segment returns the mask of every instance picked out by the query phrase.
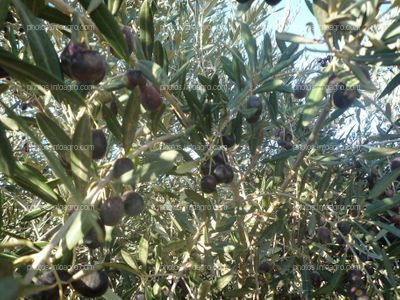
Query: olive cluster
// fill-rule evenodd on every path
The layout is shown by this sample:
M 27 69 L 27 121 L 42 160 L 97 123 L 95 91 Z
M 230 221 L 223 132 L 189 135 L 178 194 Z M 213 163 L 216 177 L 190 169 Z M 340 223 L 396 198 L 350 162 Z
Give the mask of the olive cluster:
M 102 203 L 100 207 L 100 217 L 97 222 L 98 226 L 101 230 L 100 239 L 99 238 L 99 234 L 96 228 L 92 228 L 84 237 L 84 243 L 88 248 L 93 249 L 97 248 L 101 246 L 101 241 L 105 234 L 105 226 L 116 226 L 122 219 L 124 215 L 130 216 L 130 217 L 139 215 L 145 208 L 143 197 L 139 193 L 132 191 L 125 191 L 121 197 L 117 196 L 111 196 Z M 134 169 L 134 165 L 131 159 L 127 158 L 120 158 L 115 161 L 112 171 L 113 178 L 117 179 Z
M 126 85 L 128 89 L 133 90 L 138 86 L 140 90 L 141 94 L 141 103 L 147 111 L 157 111 L 161 106 L 163 101 L 158 90 L 152 85 L 147 85 L 147 81 L 141 71 L 137 70 L 129 70 L 126 74 Z
M 232 182 L 234 177 L 234 173 L 232 167 L 228 163 L 227 157 L 225 152 L 219 151 L 210 158 L 202 162 L 200 166 L 200 171 L 203 176 L 201 180 L 201 190 L 205 193 L 212 193 L 216 191 L 217 184 L 225 183 L 227 184 Z M 225 141 L 225 146 L 234 144 L 234 141 L 232 135 L 223 137 L 223 141 Z

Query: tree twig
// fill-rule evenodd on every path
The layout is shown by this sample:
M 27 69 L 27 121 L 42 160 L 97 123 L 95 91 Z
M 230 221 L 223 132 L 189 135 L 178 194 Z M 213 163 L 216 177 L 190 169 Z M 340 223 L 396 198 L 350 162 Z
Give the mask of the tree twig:
M 299 153 L 291 171 L 289 173 L 281 187 L 282 191 L 285 191 L 292 179 L 296 179 L 298 170 L 304 159 L 309 152 L 309 148 L 316 140 L 325 120 L 329 113 L 331 107 L 331 103 L 329 100 L 328 102 L 325 106 L 315 125 L 314 129 L 308 138 L 306 145 L 301 153 Z

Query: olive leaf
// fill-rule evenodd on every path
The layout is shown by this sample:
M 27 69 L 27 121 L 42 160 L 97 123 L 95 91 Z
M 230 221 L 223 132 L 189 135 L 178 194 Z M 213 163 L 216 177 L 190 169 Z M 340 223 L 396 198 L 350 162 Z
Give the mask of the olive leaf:
M 13 155 L 13 151 L 10 143 L 6 135 L 6 132 L 1 123 L 0 126 L 0 171 L 8 176 L 12 176 L 13 173 L 15 168 L 15 159 Z
M 76 126 L 75 131 L 72 138 L 72 144 L 73 148 L 71 152 L 71 169 L 75 176 L 76 183 L 79 188 L 82 195 L 83 195 L 86 185 L 90 178 L 91 172 L 92 150 L 91 148 L 92 144 L 92 135 L 91 131 L 90 118 L 87 114 L 83 114 L 79 120 Z
M 302 116 L 302 126 L 308 126 L 314 118 L 318 112 L 320 108 L 320 103 L 323 99 L 325 95 L 326 88 L 328 81 L 329 77 L 327 74 L 323 74 L 315 83 L 306 100 L 306 104 Z
M 122 57 L 127 61 L 129 56 L 128 47 L 123 35 L 118 24 L 113 16 L 104 3 L 99 3 L 95 9 L 90 12 L 90 16 L 104 37 L 110 45 L 116 52 L 118 56 Z M 87 11 L 92 1 L 90 0 L 79 0 L 79 1 Z
M 140 93 L 138 88 L 135 88 L 131 93 L 126 104 L 125 110 L 124 112 L 122 125 L 123 145 L 126 152 L 129 150 L 132 145 L 138 125 L 140 116 Z
M 43 68 L 50 73 L 54 75 L 57 79 L 62 80 L 63 77 L 62 74 L 58 56 L 50 39 L 42 27 L 44 24 L 37 18 L 33 15 L 31 11 L 27 8 L 25 4 L 19 0 L 12 0 L 13 3 L 17 11 L 28 37 L 29 44 L 32 51 L 32 54 L 37 65 Z
M 145 0 L 142 4 L 140 10 L 139 16 L 140 30 L 140 34 L 141 42 L 145 56 L 149 60 L 152 56 L 154 41 L 154 33 L 153 14 L 149 0 Z

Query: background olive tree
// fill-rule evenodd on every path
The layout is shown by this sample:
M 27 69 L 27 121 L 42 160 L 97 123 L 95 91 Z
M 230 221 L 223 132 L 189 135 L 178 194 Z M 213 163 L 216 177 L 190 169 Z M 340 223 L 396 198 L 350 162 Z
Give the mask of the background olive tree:
M 398 296 L 400 235 L 398 181 L 400 170 L 392 161 L 398 152 L 400 132 L 398 91 L 399 39 L 399 3 L 379 1 L 305 1 L 323 35 L 300 35 L 295 32 L 273 32 L 268 24 L 275 8 L 262 1 L 248 1 L 242 4 L 227 0 L 195 1 L 114 1 L 0 0 L 1 46 L 0 50 L 1 84 L 0 134 L 1 266 L 0 289 L 6 300 L 21 297 L 83 297 L 71 283 L 98 269 L 106 270 L 110 289 L 102 296 L 108 299 L 139 297 L 150 299 L 230 299 L 239 298 L 270 299 L 361 298 L 394 299 Z M 82 84 L 67 74 L 60 64 L 60 55 L 71 40 L 98 52 L 107 61 L 106 74 L 99 84 Z M 97 222 L 101 205 L 107 199 L 133 190 L 144 197 L 145 209 L 139 216 L 124 217 L 115 227 L 107 226 L 104 238 Z M 201 170 L 225 143 L 222 136 L 234 136 L 234 146 L 223 149 L 223 162 L 231 166 L 235 175 L 231 184 L 219 184 L 215 193 L 203 193 Z M 153 111 L 145 110 L 142 87 L 136 86 L 129 70 L 140 70 L 161 95 L 164 103 Z M 91 137 L 93 128 L 102 129 L 108 139 L 105 158 L 94 160 L 91 151 L 83 146 L 95 144 Z M 131 159 L 135 168 L 120 178 L 114 176 L 114 162 L 122 157 Z M 76 265 L 92 267 L 65 279 L 56 271 L 52 282 L 43 281 L 45 271 L 73 270 Z M 247 122 L 257 111 L 247 105 L 249 96 L 261 98 L 262 114 L 255 122 Z M 327 52 L 312 52 L 312 45 L 326 45 Z M 88 247 L 87 238 L 99 240 L 99 247 Z M 122 25 L 129 27 L 127 36 L 120 29 Z M 134 45 L 131 55 L 128 41 L 131 37 Z M 306 97 L 297 95 L 298 91 L 306 91 Z M 81 70 L 78 75 L 94 75 Z

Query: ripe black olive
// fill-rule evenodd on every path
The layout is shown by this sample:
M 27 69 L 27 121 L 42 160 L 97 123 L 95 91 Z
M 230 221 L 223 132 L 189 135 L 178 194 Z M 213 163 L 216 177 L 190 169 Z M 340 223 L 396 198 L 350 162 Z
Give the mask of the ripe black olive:
M 262 104 L 260 100 L 257 96 L 252 96 L 247 100 L 246 107 L 248 109 L 256 109 L 256 110 L 253 114 L 253 115 L 247 118 L 246 119 L 248 123 L 256 123 L 259 119 L 261 115 L 262 111 Z
M 157 90 L 154 86 L 143 86 L 145 87 L 141 87 L 141 102 L 144 108 L 149 111 L 154 111 L 158 110 L 161 106 L 163 102 L 159 92 Z
M 70 42 L 63 51 L 61 55 L 61 67 L 64 73 L 73 79 L 79 81 L 83 84 L 97 84 L 104 78 L 106 70 L 106 62 L 103 56 L 100 55 L 100 53 L 94 50 L 87 49 L 81 44 L 75 44 L 72 42 Z
M 104 133 L 101 129 L 94 129 L 96 130 L 92 130 L 92 143 L 93 147 L 92 154 L 92 158 L 97 160 L 103 158 L 106 152 L 107 148 L 107 142 L 106 137 Z
M 83 296 L 93 298 L 102 296 L 107 291 L 109 283 L 108 277 L 104 271 L 96 271 L 85 276 L 71 283 L 75 291 L 76 291 Z
M 215 177 L 211 175 L 207 175 L 203 177 L 201 181 L 201 190 L 205 193 L 212 193 L 216 191 L 216 189 L 217 181 Z
M 121 198 L 119 197 L 111 197 L 106 200 L 102 205 L 100 209 L 100 216 L 102 221 L 104 225 L 110 226 L 114 226 L 120 222 L 124 214 L 124 205 Z
M 233 170 L 231 166 L 226 164 L 219 164 L 221 165 L 217 165 L 214 171 L 214 175 L 217 181 L 217 183 L 229 183 L 233 181 L 234 175 Z
M 120 158 L 116 160 L 113 167 L 113 177 L 115 178 L 119 178 L 124 174 L 134 169 L 134 165 L 131 159 L 127 158 Z
M 136 192 L 128 191 L 129 192 L 125 192 L 122 196 L 122 199 L 124 207 L 125 213 L 129 216 L 135 216 L 140 214 L 144 209 L 144 201 L 142 196 Z
M 329 243 L 331 242 L 331 238 L 330 231 L 327 227 L 320 227 L 317 232 L 317 237 L 320 242 L 320 243 L 324 244 Z

